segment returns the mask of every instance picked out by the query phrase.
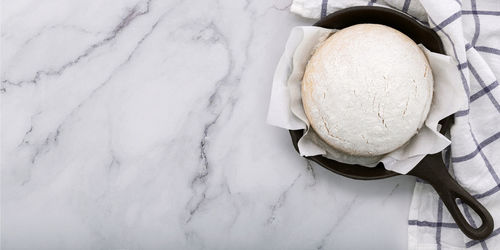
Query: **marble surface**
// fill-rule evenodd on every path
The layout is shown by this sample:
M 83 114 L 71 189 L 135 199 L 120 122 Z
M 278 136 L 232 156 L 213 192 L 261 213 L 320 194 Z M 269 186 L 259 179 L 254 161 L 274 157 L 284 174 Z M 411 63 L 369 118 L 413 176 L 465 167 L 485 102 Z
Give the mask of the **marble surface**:
M 204 1 L 138 0 L 112 1 L 88 0 L 17 0 L 2 2 L 1 67 L 1 249 L 356 249 L 405 249 L 407 244 L 407 217 L 414 181 L 410 176 L 367 182 L 351 180 L 335 175 L 300 157 L 294 152 L 287 132 L 265 124 L 273 72 L 292 26 L 310 24 L 314 21 L 300 18 L 288 12 L 289 0 L 226 1 L 208 0 Z

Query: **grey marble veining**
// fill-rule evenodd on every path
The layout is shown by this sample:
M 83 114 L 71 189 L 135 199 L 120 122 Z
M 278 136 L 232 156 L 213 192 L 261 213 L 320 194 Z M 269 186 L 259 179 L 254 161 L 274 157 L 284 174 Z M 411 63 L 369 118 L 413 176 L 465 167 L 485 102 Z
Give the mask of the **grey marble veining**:
M 3 249 L 360 249 L 401 249 L 406 247 L 408 209 L 414 181 L 410 176 L 367 182 L 351 180 L 333 174 L 299 157 L 293 150 L 288 133 L 265 123 L 273 73 L 291 28 L 297 25 L 309 25 L 315 21 L 300 18 L 288 12 L 289 1 L 165 1 L 153 0 L 101 1 L 23 0 L 2 3 L 1 60 L 1 163 L 1 240 Z

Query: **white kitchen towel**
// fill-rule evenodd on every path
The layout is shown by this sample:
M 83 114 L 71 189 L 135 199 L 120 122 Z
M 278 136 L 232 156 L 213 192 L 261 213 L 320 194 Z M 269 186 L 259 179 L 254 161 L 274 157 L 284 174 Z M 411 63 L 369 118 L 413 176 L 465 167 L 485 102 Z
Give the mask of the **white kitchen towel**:
M 456 64 L 454 59 L 449 56 L 431 52 L 422 45 L 419 46 L 425 54 L 431 66 L 434 80 L 434 88 L 432 102 L 426 121 L 417 134 L 411 138 L 409 142 L 396 150 L 383 156 L 362 157 L 349 155 L 336 150 L 324 143 L 310 127 L 309 122 L 304 112 L 301 95 L 301 83 L 307 63 L 317 47 L 332 34 L 337 31 L 313 26 L 298 26 L 293 29 L 286 44 L 286 48 L 275 71 L 273 82 L 273 89 L 269 106 L 268 123 L 289 130 L 304 129 L 305 133 L 300 139 L 297 145 L 301 156 L 310 156 L 319 155 L 348 164 L 356 164 L 373 167 L 382 161 L 386 169 L 405 174 L 415 167 L 426 155 L 440 152 L 450 145 L 451 141 L 440 133 L 438 122 L 452 114 L 467 107 L 466 94 L 462 86 L 455 84 L 461 80 L 454 72 Z
M 436 31 L 441 38 L 447 54 L 456 59 L 457 63 L 455 72 L 462 80 L 456 83 L 462 85 L 468 95 L 468 107 L 455 113 L 455 123 L 451 130 L 451 149 L 445 151 L 445 158 L 450 170 L 460 184 L 482 203 L 491 213 L 496 223 L 492 235 L 484 241 L 472 240 L 462 234 L 432 187 L 420 181 L 416 184 L 410 210 L 408 223 L 409 249 L 500 249 L 500 101 L 500 91 L 498 80 L 500 74 L 500 1 L 496 0 L 439 0 L 388 0 L 384 1 L 338 0 L 292 0 L 291 11 L 305 17 L 317 19 L 342 8 L 365 5 L 375 5 L 398 9 L 416 18 Z M 470 223 L 479 225 L 482 221 L 464 205 L 463 210 Z

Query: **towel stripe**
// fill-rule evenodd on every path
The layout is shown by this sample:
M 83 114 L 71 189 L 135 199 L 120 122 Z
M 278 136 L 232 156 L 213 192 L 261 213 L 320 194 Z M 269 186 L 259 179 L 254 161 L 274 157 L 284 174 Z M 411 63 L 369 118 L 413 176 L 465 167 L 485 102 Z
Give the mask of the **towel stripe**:
M 479 152 L 483 148 L 500 138 L 500 131 L 495 134 L 489 137 L 477 145 L 475 150 L 472 152 L 466 155 L 458 157 L 452 157 L 452 162 L 462 162 L 471 159 L 476 156 Z
M 475 68 L 469 63 L 469 67 L 470 71 L 479 84 L 482 88 L 486 88 L 486 85 L 482 78 L 479 75 Z M 500 111 L 500 105 L 495 98 L 489 91 L 487 94 L 493 104 L 497 110 L 499 113 Z
M 433 228 L 438 226 L 448 228 L 457 228 L 458 230 L 458 226 L 454 223 L 435 222 L 424 221 L 414 220 L 409 220 L 408 223 L 408 225 L 412 226 L 431 227 Z
M 327 17 L 326 16 L 327 12 L 328 0 L 322 0 L 321 9 L 321 18 Z
M 435 28 L 432 28 L 436 31 L 437 31 L 441 30 L 448 25 L 462 16 L 462 12 L 460 11 L 458 11 L 451 16 L 442 21 L 441 23 L 436 25 Z
M 500 50 L 498 49 L 493 48 L 484 46 L 475 46 L 475 49 L 478 51 L 489 53 L 493 54 L 500 55 Z
M 441 199 L 438 200 L 437 219 L 438 223 L 436 226 L 436 236 L 435 238 L 438 250 L 441 250 L 441 238 L 442 226 L 443 208 L 443 203 Z
M 479 17 L 475 11 L 477 10 L 476 1 L 477 0 L 471 0 L 471 7 L 473 12 L 472 14 L 474 19 L 475 27 L 474 35 L 471 42 L 472 46 L 475 46 L 477 42 L 480 32 L 480 24 Z
M 472 15 L 470 14 L 477 15 L 485 15 L 500 16 L 500 11 L 486 11 L 468 10 L 462 10 L 462 14 L 467 15 Z
M 406 13 L 406 11 L 407 13 L 410 5 L 411 0 L 405 0 L 402 8 L 402 11 Z
M 472 102 L 476 100 L 480 97 L 488 93 L 492 90 L 496 88 L 498 86 L 498 82 L 496 81 L 494 81 L 494 82 L 482 89 L 476 93 L 470 96 L 470 102 Z

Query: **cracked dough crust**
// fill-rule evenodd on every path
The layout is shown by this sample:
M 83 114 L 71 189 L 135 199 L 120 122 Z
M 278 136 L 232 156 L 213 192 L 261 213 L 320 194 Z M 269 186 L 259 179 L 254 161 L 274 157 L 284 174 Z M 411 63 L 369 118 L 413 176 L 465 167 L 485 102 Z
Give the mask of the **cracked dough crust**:
M 302 83 L 302 99 L 305 113 L 313 129 L 323 141 L 337 150 L 351 155 L 362 156 L 374 156 L 386 154 L 402 146 L 416 134 L 426 119 L 432 99 L 433 87 L 433 77 L 427 58 L 417 45 L 408 37 L 402 33 L 387 26 L 375 24 L 359 24 L 340 30 L 331 36 L 315 51 L 307 65 Z

